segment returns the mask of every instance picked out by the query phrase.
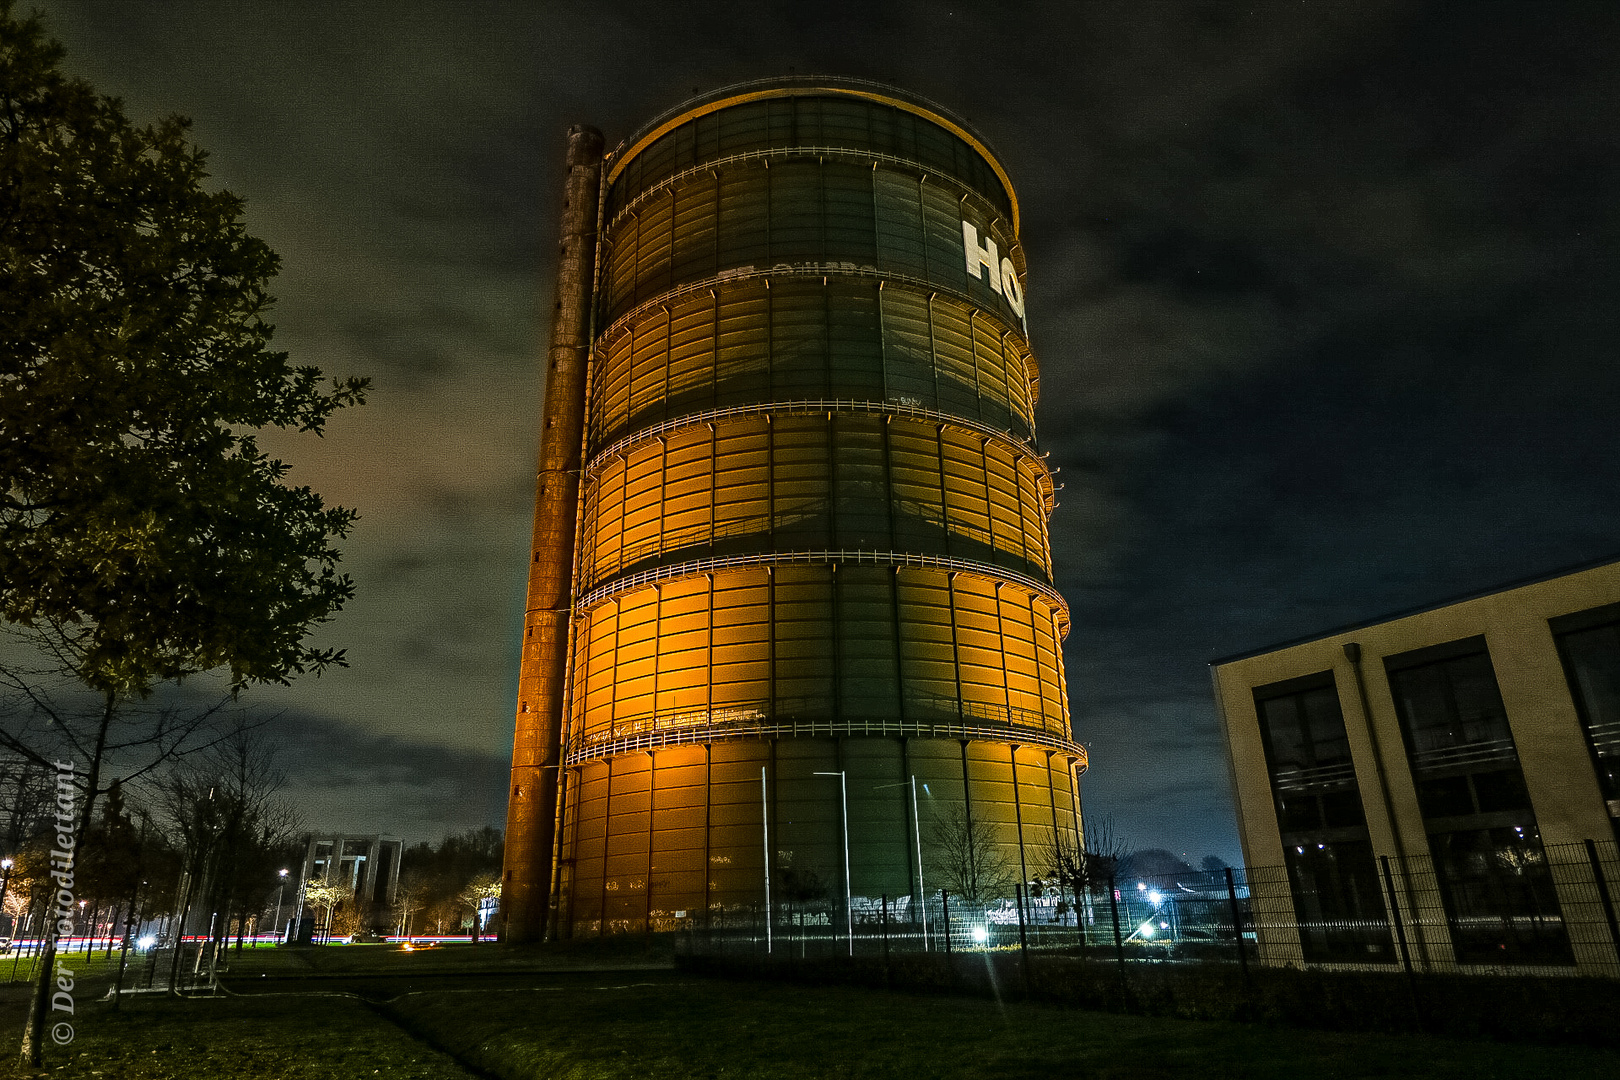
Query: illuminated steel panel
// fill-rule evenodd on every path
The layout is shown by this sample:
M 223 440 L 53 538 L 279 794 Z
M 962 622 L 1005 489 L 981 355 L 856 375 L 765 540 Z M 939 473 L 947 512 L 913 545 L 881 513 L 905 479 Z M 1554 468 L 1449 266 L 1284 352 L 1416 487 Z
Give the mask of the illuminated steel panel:
M 917 847 L 928 874 L 930 820 L 958 815 L 987 825 L 994 856 L 1025 880 L 1050 869 L 1043 853 L 1078 836 L 1085 751 L 1073 741 L 1060 652 L 1069 613 L 1053 586 L 1047 525 L 1055 484 L 1033 437 L 1038 370 L 1027 338 L 1016 200 L 999 162 L 967 128 L 934 106 L 885 86 L 803 78 L 721 91 L 659 119 L 605 158 L 576 561 L 555 914 L 560 933 L 590 934 L 722 925 L 733 914 L 759 915 L 769 871 L 775 921 L 806 897 L 844 898 L 845 879 L 839 775 L 848 789 L 849 889 L 855 897 L 938 895 L 939 881 L 918 882 Z M 909 803 L 913 776 L 920 797 L 921 838 Z

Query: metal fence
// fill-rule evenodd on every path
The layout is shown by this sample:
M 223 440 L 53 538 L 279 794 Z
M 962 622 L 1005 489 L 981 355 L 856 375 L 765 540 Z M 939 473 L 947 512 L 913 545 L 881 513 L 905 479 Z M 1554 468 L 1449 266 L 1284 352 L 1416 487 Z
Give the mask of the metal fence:
M 1128 867 L 1072 885 L 1036 881 L 1005 896 L 979 901 L 945 890 L 927 896 L 852 896 L 775 902 L 768 920 L 762 904 L 716 908 L 704 920 L 690 919 L 677 947 L 690 954 L 751 954 L 784 957 L 876 956 L 893 952 L 959 952 L 1012 950 L 1076 955 L 1128 965 L 1196 963 L 1420 973 L 1572 975 L 1620 978 L 1620 931 L 1615 907 L 1620 898 L 1620 850 L 1609 840 L 1537 847 L 1529 857 L 1380 857 L 1326 882 L 1296 864 L 1155 875 L 1130 874 Z

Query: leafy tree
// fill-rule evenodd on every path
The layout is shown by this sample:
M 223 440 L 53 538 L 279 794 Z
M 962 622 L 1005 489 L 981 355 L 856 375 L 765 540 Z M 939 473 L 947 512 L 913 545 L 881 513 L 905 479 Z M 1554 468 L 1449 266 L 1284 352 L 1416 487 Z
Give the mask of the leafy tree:
M 122 785 L 116 780 L 110 786 L 94 829 L 85 836 L 81 845 L 83 853 L 76 861 L 76 888 L 80 895 L 98 907 L 104 902 L 116 904 L 133 894 L 141 879 L 141 832 L 125 804 Z
M 55 809 L 54 770 L 43 769 L 36 763 L 18 756 L 9 755 L 0 750 L 0 857 L 15 855 L 28 840 L 43 830 Z
M 39 896 L 50 884 L 49 843 L 31 841 L 12 850 L 13 864 L 3 906 L 4 915 L 9 918 L 10 936 L 21 937 L 30 916 L 36 909 Z
M 480 937 L 479 907 L 485 901 L 491 899 L 499 899 L 501 892 L 501 879 L 499 874 L 484 874 L 469 882 L 457 896 L 457 900 L 463 906 L 471 909 L 472 917 L 472 940 L 475 945 Z
M 303 885 L 303 904 L 315 913 L 317 929 L 335 929 L 335 917 L 338 910 L 347 903 L 352 909 L 353 891 L 344 883 L 313 879 Z
M 370 928 L 370 903 L 350 893 L 350 897 L 337 904 L 329 920 L 328 929 L 330 936 L 341 939 L 368 932 Z
M 268 283 L 279 267 L 274 252 L 244 229 L 240 197 L 206 188 L 206 154 L 188 142 L 188 121 L 175 116 L 141 128 L 126 119 L 120 102 L 61 72 L 62 47 L 46 37 L 39 17 L 13 18 L 13 0 L 0 0 L 0 384 L 0 621 L 41 660 L 25 669 L 6 662 L 0 683 L 29 708 L 9 710 L 0 728 L 0 746 L 40 764 L 64 754 L 81 768 L 80 836 L 88 836 L 108 745 L 141 745 L 118 734 L 123 705 L 148 696 L 158 683 L 223 669 L 233 693 L 253 683 L 278 683 L 343 662 L 341 651 L 308 646 L 304 637 L 353 595 L 333 541 L 345 535 L 356 515 L 284 482 L 286 466 L 259 451 L 253 432 L 269 426 L 318 433 L 335 410 L 362 402 L 366 383 L 353 378 L 325 387 L 320 372 L 270 348 Z M 24 1039 L 24 1064 L 38 1065 L 51 964 L 47 949 Z M 88 715 L 61 707 L 41 686 L 54 675 L 84 688 L 98 703 Z M 27 729 L 15 717 L 49 720 Z
M 299 827 L 296 812 L 279 796 L 286 779 L 274 766 L 272 749 L 253 731 L 237 731 L 231 737 L 174 766 L 152 784 L 157 810 L 168 830 L 172 844 L 183 856 L 188 884 L 175 925 L 176 942 L 184 938 L 188 913 L 194 909 L 219 913 L 213 925 L 213 948 L 216 961 L 234 918 L 240 922 L 240 933 L 245 933 L 246 917 L 262 905 L 265 884 L 275 878 L 274 865 L 286 855 L 288 844 Z M 172 962 L 178 971 L 178 948 Z

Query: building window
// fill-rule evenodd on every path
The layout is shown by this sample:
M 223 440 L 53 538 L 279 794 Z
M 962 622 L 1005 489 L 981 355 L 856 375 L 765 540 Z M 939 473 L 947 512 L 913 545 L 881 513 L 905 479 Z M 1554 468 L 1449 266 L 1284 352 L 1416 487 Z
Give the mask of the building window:
M 1444 903 L 1450 920 L 1452 942 L 1457 961 L 1463 964 L 1571 964 L 1575 963 L 1539 834 L 1533 825 L 1434 833 L 1428 838 Z
M 1572 964 L 1573 957 L 1485 639 L 1475 637 L 1385 658 L 1385 662 L 1458 962 L 1468 964 Z
M 1612 820 L 1620 833 L 1620 605 L 1611 605 L 1553 620 L 1551 625 L 1602 792 Z
M 1308 962 L 1394 962 L 1390 933 L 1339 701 L 1331 671 L 1255 689 L 1256 705 L 1297 917 L 1303 957 Z

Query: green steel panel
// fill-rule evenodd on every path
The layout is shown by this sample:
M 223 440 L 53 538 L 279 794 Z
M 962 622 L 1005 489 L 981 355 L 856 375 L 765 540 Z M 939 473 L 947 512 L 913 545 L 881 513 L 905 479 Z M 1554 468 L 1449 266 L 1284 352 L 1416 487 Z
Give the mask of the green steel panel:
M 630 431 L 716 407 L 780 401 L 835 399 L 884 401 L 940 409 L 1028 439 L 1032 432 L 1033 397 L 1021 338 L 994 320 L 954 300 L 858 280 L 796 276 L 720 284 L 715 290 L 678 296 L 620 324 L 599 341 L 595 355 L 589 427 L 593 454 Z
M 951 177 L 968 186 L 1004 214 L 1011 214 L 1011 202 L 993 170 L 974 150 L 954 134 L 889 105 L 850 98 L 801 95 L 747 103 L 692 119 L 641 150 L 619 175 L 607 197 L 609 221 L 629 198 L 673 175 L 724 157 L 755 151 L 800 147 L 850 150 L 914 161 L 933 173 Z
M 844 270 L 861 269 L 915 278 L 964 296 L 1015 324 L 1019 321 L 984 269 L 968 275 L 963 221 L 997 247 L 998 259 L 1009 256 L 1022 274 L 1022 257 L 1006 219 L 965 198 L 969 191 L 946 180 L 883 165 L 872 168 L 812 157 L 728 163 L 648 193 L 608 223 L 602 319 L 607 323 L 673 287 L 703 281 L 723 272 L 787 265 L 809 265 Z M 676 223 L 703 223 L 689 231 Z

